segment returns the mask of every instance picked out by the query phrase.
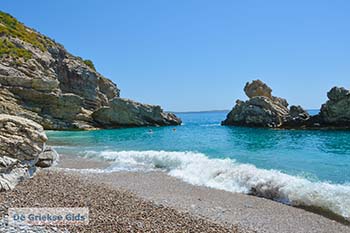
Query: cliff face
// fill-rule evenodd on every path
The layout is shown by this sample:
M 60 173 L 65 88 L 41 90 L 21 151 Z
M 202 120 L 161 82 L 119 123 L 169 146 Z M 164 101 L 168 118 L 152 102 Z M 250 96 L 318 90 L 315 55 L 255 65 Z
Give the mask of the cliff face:
M 88 129 L 95 128 L 131 126 L 127 124 L 102 124 L 94 119 L 94 112 L 110 107 L 111 101 L 120 97 L 120 91 L 114 83 L 97 72 L 90 61 L 86 61 L 67 52 L 64 47 L 45 36 L 25 26 L 9 15 L 0 11 L 0 113 L 22 116 L 38 122 L 46 129 Z M 161 110 L 162 115 L 157 113 L 157 117 L 162 117 L 162 121 L 147 121 L 132 126 L 151 125 L 167 125 L 180 124 L 181 120 L 166 113 Z M 113 108 L 116 112 L 130 110 L 127 108 L 119 109 Z M 133 102 L 142 109 L 143 104 Z

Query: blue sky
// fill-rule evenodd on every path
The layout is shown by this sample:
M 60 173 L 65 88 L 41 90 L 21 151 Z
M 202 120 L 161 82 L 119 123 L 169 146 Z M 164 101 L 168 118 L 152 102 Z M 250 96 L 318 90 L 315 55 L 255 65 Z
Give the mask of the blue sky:
M 93 60 L 98 71 L 115 82 L 121 90 L 121 96 L 143 102 L 162 105 L 165 110 L 180 111 L 191 111 L 221 109 L 231 109 L 236 99 L 246 99 L 243 90 L 244 84 L 250 80 L 260 78 L 272 87 L 274 95 L 286 98 L 290 104 L 299 104 L 307 108 L 318 108 L 326 99 L 326 93 L 334 84 L 350 88 L 350 1 L 344 0 L 273 1 L 195 0 L 119 0 L 111 1 L 75 0 L 45 1 L 41 0 L 29 1 L 12 0 L 1 2 L 0 9 L 11 14 L 27 25 L 53 38 L 62 44 L 73 54 Z

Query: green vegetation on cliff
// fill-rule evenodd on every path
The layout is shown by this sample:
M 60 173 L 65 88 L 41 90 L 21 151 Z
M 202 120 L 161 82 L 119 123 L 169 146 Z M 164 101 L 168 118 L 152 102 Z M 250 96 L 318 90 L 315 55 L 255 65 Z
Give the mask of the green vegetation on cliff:
M 9 56 L 15 58 L 23 57 L 26 60 L 30 59 L 32 55 L 28 50 L 20 48 L 13 44 L 12 42 L 7 39 L 0 38 L 0 56 L 3 57 Z
M 18 21 L 15 18 L 8 14 L 0 11 L 0 57 L 9 56 L 16 59 L 22 57 L 25 59 L 31 58 L 31 52 L 23 48 L 20 43 L 14 43 L 9 40 L 9 38 L 16 38 L 22 41 L 26 42 L 30 44 L 36 48 L 38 48 L 42 51 L 46 51 L 48 46 L 54 43 L 46 37 L 28 28 Z
M 84 63 L 88 66 L 95 71 L 96 71 L 95 67 L 92 61 L 90 60 L 83 60 Z
M 11 58 L 13 64 L 19 64 L 31 58 L 32 58 L 32 52 L 25 46 L 24 42 L 31 44 L 35 48 L 37 48 L 44 52 L 51 46 L 55 46 L 55 42 L 47 37 L 39 33 L 34 30 L 27 27 L 22 23 L 15 18 L 8 14 L 0 11 L 0 59 L 6 59 Z M 91 60 L 85 60 L 79 57 L 78 58 L 85 64 L 95 71 L 96 71 L 94 64 Z

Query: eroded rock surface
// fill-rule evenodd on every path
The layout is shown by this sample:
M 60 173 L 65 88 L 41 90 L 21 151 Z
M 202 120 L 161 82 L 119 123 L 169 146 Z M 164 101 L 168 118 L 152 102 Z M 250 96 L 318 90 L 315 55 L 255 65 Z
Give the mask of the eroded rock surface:
M 171 113 L 166 113 L 162 110 L 160 106 L 150 105 L 146 104 L 142 104 L 128 99 L 118 98 L 113 98 L 109 103 L 108 107 L 102 107 L 97 111 L 93 113 L 93 117 L 98 123 L 102 125 L 112 127 L 125 126 L 139 126 L 154 125 L 158 126 L 167 125 L 176 125 L 181 124 L 181 120 Z
M 277 128 L 285 126 L 300 125 L 309 119 L 308 113 L 299 106 L 293 106 L 289 110 L 287 100 L 279 97 L 272 96 L 272 89 L 260 80 L 255 80 L 245 85 L 244 90 L 249 99 L 246 101 L 237 100 L 236 104 L 232 110 L 227 116 L 226 120 L 221 123 L 224 125 L 234 125 L 258 127 L 264 127 Z
M 18 182 L 30 176 L 30 175 L 35 169 L 35 164 L 37 161 L 39 156 L 44 150 L 47 139 L 42 126 L 30 120 L 15 116 L 0 114 L 0 191 L 12 189 Z
M 340 127 L 345 127 L 350 128 L 350 91 L 342 87 L 333 87 L 327 94 L 329 99 L 326 103 L 322 105 L 319 116 L 320 118 L 320 124 L 322 125 Z
M 54 163 L 58 161 L 59 155 L 52 147 L 47 146 L 44 151 L 40 154 L 39 153 L 38 159 L 35 165 L 38 167 L 40 167 L 44 168 L 52 166 Z

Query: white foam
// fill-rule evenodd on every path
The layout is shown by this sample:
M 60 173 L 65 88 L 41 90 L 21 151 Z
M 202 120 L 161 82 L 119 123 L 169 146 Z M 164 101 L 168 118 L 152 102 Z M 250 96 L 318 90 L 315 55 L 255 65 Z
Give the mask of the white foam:
M 204 124 L 199 126 L 206 127 L 212 127 L 221 126 L 221 124 L 219 123 L 215 123 L 211 124 Z
M 317 206 L 329 210 L 350 220 L 350 185 L 340 184 L 332 184 L 324 182 L 312 182 L 304 178 L 288 175 L 275 170 L 271 170 L 259 169 L 252 165 L 244 164 L 240 164 L 233 160 L 229 159 L 210 159 L 202 153 L 186 152 L 148 151 L 104 151 L 102 152 L 90 152 L 90 156 L 93 154 L 106 160 L 113 161 L 115 169 L 119 170 L 123 169 L 126 170 L 143 169 L 147 170 L 154 169 L 161 169 L 165 171 L 170 175 L 181 179 L 189 183 L 196 185 L 202 185 L 223 190 L 240 193 L 253 194 L 280 201 L 287 201 L 293 205 Z

